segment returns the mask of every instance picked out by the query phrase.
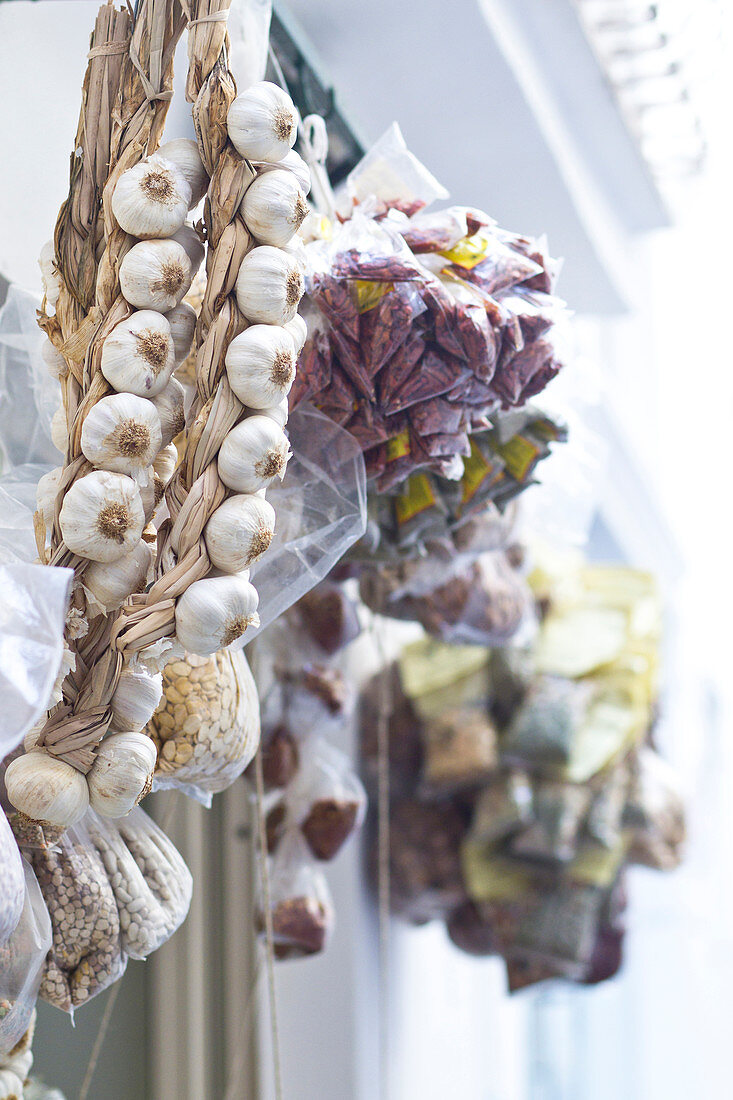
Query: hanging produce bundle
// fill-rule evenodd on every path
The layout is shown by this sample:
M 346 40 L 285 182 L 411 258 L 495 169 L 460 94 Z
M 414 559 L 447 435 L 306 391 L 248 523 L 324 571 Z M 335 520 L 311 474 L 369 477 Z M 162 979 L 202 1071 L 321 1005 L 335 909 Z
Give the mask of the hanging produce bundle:
M 685 835 L 684 811 L 672 771 L 647 743 L 657 697 L 660 610 L 654 587 L 647 574 L 613 567 L 585 567 L 560 579 L 537 568 L 531 578 L 545 615 L 532 650 L 488 650 L 477 647 L 448 647 L 432 641 L 416 642 L 365 688 L 361 704 L 362 755 L 368 785 L 377 783 L 377 729 L 385 677 L 392 702 L 389 725 L 391 899 L 394 911 L 413 923 L 443 919 L 454 944 L 471 954 L 498 954 L 506 959 L 511 989 L 558 976 L 584 982 L 604 981 L 620 967 L 626 902 L 625 868 L 634 863 L 665 870 L 678 866 Z
M 366 794 L 346 755 L 331 742 L 346 740 L 352 715 L 354 690 L 340 668 L 342 651 L 361 631 L 354 606 L 338 585 L 326 583 L 313 590 L 268 631 L 262 678 L 268 685 L 263 694 L 263 734 L 262 761 L 265 801 L 267 847 L 270 860 L 270 907 L 276 959 L 288 959 L 316 954 L 324 949 L 335 924 L 335 913 L 323 867 L 339 854 L 347 840 L 361 828 L 366 810 Z M 260 913 L 260 928 L 264 931 L 265 919 Z

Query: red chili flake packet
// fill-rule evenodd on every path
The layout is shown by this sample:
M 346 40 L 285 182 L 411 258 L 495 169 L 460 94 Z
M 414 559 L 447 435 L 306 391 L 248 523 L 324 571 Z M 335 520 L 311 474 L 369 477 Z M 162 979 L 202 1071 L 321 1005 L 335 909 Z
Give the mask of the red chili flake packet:
M 360 322 L 360 342 L 365 365 L 372 378 L 379 372 L 387 361 L 405 341 L 410 333 L 414 319 L 424 307 L 420 298 L 416 294 L 412 284 L 397 284 L 383 296 L 376 306 L 361 315 Z
M 412 332 L 407 340 L 390 358 L 381 372 L 377 381 L 378 399 L 380 407 L 387 412 L 391 412 L 394 396 L 414 369 L 425 348 L 425 341 L 418 333 Z
M 422 278 L 422 273 L 416 262 L 410 258 L 409 252 L 399 255 L 381 255 L 377 253 L 370 255 L 355 249 L 350 249 L 335 255 L 331 269 L 336 279 L 341 280 L 357 279 L 365 281 L 376 281 L 388 283 L 416 280 Z
M 333 329 L 343 331 L 355 341 L 359 340 L 359 314 L 351 295 L 350 288 L 337 278 L 325 273 L 314 273 L 308 281 L 308 294 L 330 323 Z
M 483 260 L 469 268 L 454 263 L 449 265 L 446 270 L 452 275 L 465 281 L 476 287 L 483 293 L 492 296 L 542 273 L 542 266 L 492 236 L 487 240 L 487 254 Z
M 425 326 L 432 322 L 435 339 L 446 352 L 461 359 L 465 359 L 465 352 L 457 330 L 459 326 L 459 305 L 437 279 L 429 279 L 421 288 L 421 296 L 429 312 Z
M 345 425 L 346 429 L 356 438 L 363 450 L 367 450 L 389 439 L 394 430 L 380 413 L 370 405 L 362 403 L 354 415 Z
M 412 429 L 420 436 L 430 435 L 437 432 L 454 433 L 466 426 L 463 409 L 458 405 L 450 403 L 443 398 L 437 397 L 414 405 L 410 410 L 408 416 Z
M 522 391 L 519 403 L 523 405 L 543 390 L 549 383 L 560 371 L 562 365 L 553 355 L 544 365 L 530 380 Z
M 334 328 L 331 334 L 332 343 L 342 370 L 353 382 L 356 390 L 372 401 L 376 400 L 374 385 L 364 361 L 359 343 L 354 342 Z
M 470 375 L 463 364 L 454 360 L 449 356 L 429 348 L 423 355 L 415 369 L 411 373 L 393 398 L 391 406 L 393 411 L 405 409 L 417 403 L 443 394 L 454 388 L 457 382 Z
M 445 396 L 447 401 L 454 403 L 462 403 L 467 406 L 491 409 L 496 403 L 496 396 L 490 384 L 472 376 L 468 376 L 461 379 Z
M 540 372 L 542 379 L 554 377 L 559 367 L 553 368 L 552 364 L 554 352 L 552 346 L 544 340 L 538 340 L 523 349 L 497 371 L 491 383 L 492 388 L 506 405 L 515 405 L 523 403 L 523 395 L 530 387 L 530 383 Z M 532 393 L 536 394 L 547 383 L 543 382 L 538 388 L 532 388 Z

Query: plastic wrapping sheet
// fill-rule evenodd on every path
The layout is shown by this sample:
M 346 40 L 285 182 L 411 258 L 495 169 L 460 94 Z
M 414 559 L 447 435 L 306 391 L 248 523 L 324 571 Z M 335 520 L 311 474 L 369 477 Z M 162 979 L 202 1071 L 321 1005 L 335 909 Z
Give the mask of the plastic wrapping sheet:
M 283 484 L 268 488 L 267 498 L 275 509 L 277 517 L 275 535 L 267 555 L 252 569 L 252 581 L 259 593 L 260 628 L 249 635 L 249 640 L 271 623 L 325 577 L 347 551 L 364 533 L 366 526 L 366 489 L 364 463 L 360 447 L 350 434 L 310 406 L 303 405 L 291 415 L 288 426 L 293 454 Z
M 11 286 L 5 303 L 0 311 L 0 473 L 5 474 L 10 467 L 32 462 L 56 466 L 59 461 L 59 453 L 51 441 L 50 421 L 61 400 L 59 384 L 48 372 L 41 357 L 41 347 L 45 338 L 37 324 L 36 311 L 40 305 L 39 298 L 15 286 Z
M 52 941 L 51 921 L 37 880 L 29 864 L 24 861 L 25 887 L 25 899 L 21 918 L 12 936 L 0 950 L 0 1055 L 5 1055 L 13 1048 L 28 1028 L 40 985 L 44 962 Z
M 23 563 L 0 565 L 0 697 L 3 701 L 0 713 L 0 756 L 5 756 L 19 744 L 25 734 L 44 713 L 58 672 L 64 649 L 63 635 L 68 601 L 73 574 L 71 570 Z

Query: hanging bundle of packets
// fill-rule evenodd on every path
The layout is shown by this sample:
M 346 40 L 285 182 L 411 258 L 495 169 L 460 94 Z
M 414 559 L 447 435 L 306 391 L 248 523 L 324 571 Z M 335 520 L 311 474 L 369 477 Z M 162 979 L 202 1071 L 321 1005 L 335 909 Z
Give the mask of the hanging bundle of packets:
M 523 591 L 512 571 L 511 503 L 533 482 L 537 466 L 566 435 L 564 427 L 530 402 L 560 370 L 550 331 L 565 309 L 553 292 L 558 265 L 548 256 L 545 243 L 503 230 L 484 212 L 461 206 L 427 213 L 425 205 L 446 194 L 407 150 L 396 127 L 386 133 L 351 174 L 338 220 L 312 219 L 306 223 L 306 296 L 303 307 L 310 328 L 290 399 L 291 409 L 307 400 L 355 436 L 363 450 L 367 471 L 369 523 L 365 538 L 348 554 L 354 571 L 364 578 L 361 596 L 372 609 L 392 617 L 414 619 L 447 640 L 497 643 L 510 637 L 523 619 Z M 477 559 L 488 551 L 496 557 L 482 569 Z M 484 592 L 484 599 L 466 604 L 471 593 Z M 446 608 L 466 607 L 448 621 Z
M 443 920 L 454 944 L 470 954 L 503 956 L 512 990 L 556 976 L 591 984 L 611 977 L 621 965 L 626 901 L 625 869 L 632 863 L 669 871 L 678 865 L 685 834 L 684 813 L 673 772 L 651 745 L 657 693 L 660 610 L 652 578 L 629 569 L 585 566 L 557 587 L 537 573 L 531 578 L 545 616 L 531 651 L 447 646 L 428 639 L 411 645 L 377 679 L 387 678 L 394 706 L 389 720 L 391 897 L 394 912 L 414 923 Z M 374 681 L 366 686 L 361 703 L 362 752 L 368 785 L 377 782 L 376 700 L 385 686 Z
M 258 662 L 258 675 L 263 682 L 262 770 L 266 796 L 266 833 L 270 867 L 270 905 L 275 958 L 288 959 L 309 956 L 324 951 L 334 927 L 336 915 L 324 870 L 362 825 L 366 810 L 366 794 L 348 756 L 336 746 L 346 742 L 353 712 L 355 689 L 340 667 L 343 651 L 361 632 L 357 609 L 340 585 L 324 581 L 268 629 L 264 659 Z M 259 916 L 260 931 L 266 926 L 263 912 Z M 267 675 L 262 668 L 265 659 L 270 667 Z

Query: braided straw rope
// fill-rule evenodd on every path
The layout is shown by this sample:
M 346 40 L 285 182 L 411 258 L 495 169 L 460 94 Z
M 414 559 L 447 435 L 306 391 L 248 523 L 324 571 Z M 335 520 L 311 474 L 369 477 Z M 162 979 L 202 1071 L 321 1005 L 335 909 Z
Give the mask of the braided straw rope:
M 248 324 L 236 305 L 234 289 L 241 262 L 254 243 L 237 210 L 256 172 L 235 150 L 228 139 L 226 119 L 237 90 L 227 64 L 228 37 L 226 28 L 229 0 L 183 0 L 190 30 L 187 96 L 193 103 L 193 115 L 200 154 L 211 181 L 203 215 L 207 241 L 207 283 L 195 332 L 196 395 L 180 464 L 165 492 L 170 516 L 159 529 L 155 582 L 147 593 L 131 596 L 116 616 L 95 618 L 87 635 L 76 647 L 76 667 L 63 684 L 63 701 L 51 713 L 36 744 L 86 773 L 94 762 L 96 746 L 109 728 L 112 700 L 125 660 L 155 642 L 175 635 L 175 603 L 192 583 L 206 576 L 211 568 L 203 537 L 206 522 L 230 493 L 218 477 L 217 456 L 226 435 L 247 413 L 228 385 L 224 359 L 229 344 Z M 71 428 L 67 463 L 60 482 L 53 527 L 51 565 L 72 565 L 80 575 L 86 564 L 63 545 L 58 523 L 62 497 L 74 481 L 91 469 L 80 450 L 81 425 L 88 410 L 110 390 L 100 371 L 101 347 L 110 330 L 133 312 L 119 291 L 118 267 L 135 240 L 120 229 L 110 211 L 110 199 L 119 176 L 159 143 L 170 79 L 170 60 L 184 21 L 171 13 L 178 7 L 167 0 L 150 0 L 149 8 L 158 16 L 165 7 L 167 36 L 160 37 L 158 52 L 152 51 L 153 34 L 142 31 L 139 16 L 130 47 L 131 63 L 123 62 L 122 89 L 127 78 L 137 93 L 137 110 L 115 114 L 110 153 L 111 170 L 103 192 L 105 246 L 99 264 L 94 305 L 72 336 L 74 355 L 89 333 L 82 369 L 70 369 L 64 402 Z M 147 79 L 139 59 L 145 56 L 156 79 Z M 71 349 L 67 338 L 61 348 L 68 357 Z
M 129 16 L 107 3 L 100 9 L 92 36 L 74 152 L 72 156 L 69 196 L 61 208 L 54 236 L 55 263 L 62 283 L 54 316 L 42 312 L 38 321 L 69 367 L 62 381 L 62 398 L 70 437 L 56 500 L 49 558 L 37 527 L 40 554 L 49 564 L 72 567 L 79 578 L 89 563 L 65 547 L 58 523 L 64 496 L 73 483 L 92 469 L 80 450 L 81 429 L 86 415 L 97 401 L 112 392 L 100 369 L 102 343 L 114 326 L 133 312 L 120 293 L 119 266 L 136 240 L 120 229 L 110 211 L 111 196 L 119 176 L 159 146 L 172 89 L 174 51 L 187 22 L 176 0 L 142 0 L 133 31 Z M 84 638 L 72 642 L 76 666 L 63 683 L 63 700 L 52 712 L 36 743 L 86 773 L 95 759 L 93 748 L 107 730 L 111 715 L 109 703 L 122 667 L 121 654 L 109 651 L 110 620 L 100 615 Z M 74 604 L 83 614 L 86 609 L 82 589 L 76 587 Z

